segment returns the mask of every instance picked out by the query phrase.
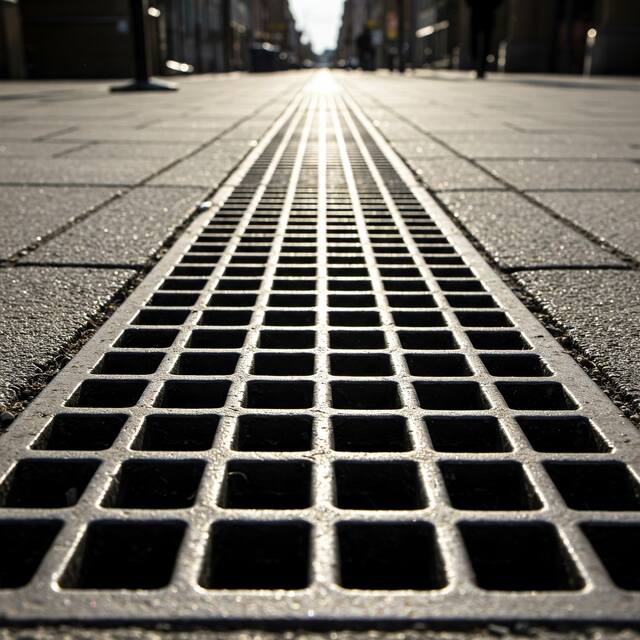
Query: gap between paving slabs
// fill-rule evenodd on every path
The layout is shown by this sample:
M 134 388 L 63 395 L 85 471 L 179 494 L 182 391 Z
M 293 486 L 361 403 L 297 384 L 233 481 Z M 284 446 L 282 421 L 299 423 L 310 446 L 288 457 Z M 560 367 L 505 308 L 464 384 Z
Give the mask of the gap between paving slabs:
M 468 624 L 490 620 L 562 622 L 636 622 L 640 605 L 637 577 L 627 563 L 638 531 L 637 433 L 517 300 L 382 140 L 354 102 L 314 84 L 291 105 L 222 191 L 222 207 L 199 217 L 107 324 L 13 426 L 1 466 L 0 513 L 7 537 L 33 541 L 29 566 L 6 563 L 0 608 L 8 620 L 161 622 L 289 626 L 439 623 Z

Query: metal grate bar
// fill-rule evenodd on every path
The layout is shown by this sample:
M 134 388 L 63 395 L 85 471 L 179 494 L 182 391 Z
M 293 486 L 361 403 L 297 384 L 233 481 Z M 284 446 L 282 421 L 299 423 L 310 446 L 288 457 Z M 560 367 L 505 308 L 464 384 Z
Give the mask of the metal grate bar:
M 637 621 L 640 602 L 632 560 L 640 527 L 637 432 L 513 296 L 391 150 L 353 100 L 317 78 L 293 102 L 217 196 L 215 211 L 202 214 L 132 296 L 4 436 L 0 483 L 0 612 L 11 622 L 92 621 L 308 625 L 510 620 Z

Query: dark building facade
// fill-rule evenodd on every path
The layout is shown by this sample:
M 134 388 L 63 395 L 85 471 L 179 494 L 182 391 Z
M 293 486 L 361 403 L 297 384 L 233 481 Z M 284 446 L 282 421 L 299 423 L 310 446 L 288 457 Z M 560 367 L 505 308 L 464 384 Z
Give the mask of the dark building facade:
M 129 0 L 0 0 L 0 78 L 112 78 L 129 77 L 133 74 L 132 45 L 129 20 Z M 297 61 L 300 51 L 300 33 L 296 31 L 287 0 L 147 0 L 147 24 L 148 50 L 153 74 L 167 73 L 166 61 L 174 61 L 197 73 L 243 70 L 250 68 L 250 49 L 254 40 L 268 38 L 287 52 L 286 63 Z M 258 19 L 254 27 L 251 20 Z
M 640 75 L 640 0 L 504 0 L 495 14 L 495 25 L 488 68 L 507 72 L 574 73 Z M 466 0 L 346 0 L 337 57 L 348 62 L 356 55 L 354 39 L 364 28 L 371 15 L 381 16 L 374 22 L 383 25 L 384 40 L 379 46 L 383 52 L 378 54 L 378 59 L 385 59 L 397 44 L 389 34 L 400 13 L 404 13 L 405 55 L 408 66 L 457 69 L 471 69 L 470 11 Z M 398 11 L 403 2 L 404 12 Z

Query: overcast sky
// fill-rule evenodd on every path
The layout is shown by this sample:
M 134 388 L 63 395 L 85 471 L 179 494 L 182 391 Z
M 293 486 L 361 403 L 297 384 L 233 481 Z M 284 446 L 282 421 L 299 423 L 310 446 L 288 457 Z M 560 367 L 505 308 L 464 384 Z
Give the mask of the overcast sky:
M 342 14 L 343 0 L 289 0 L 290 7 L 296 21 L 297 28 L 304 31 L 311 41 L 314 52 L 318 54 L 326 49 L 335 47 Z

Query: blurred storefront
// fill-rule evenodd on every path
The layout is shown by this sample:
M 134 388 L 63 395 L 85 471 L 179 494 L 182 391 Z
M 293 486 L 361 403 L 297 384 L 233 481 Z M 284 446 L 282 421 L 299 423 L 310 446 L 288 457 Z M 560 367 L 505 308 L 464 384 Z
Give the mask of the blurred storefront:
M 640 74 L 640 2 L 623 0 L 504 0 L 495 12 L 495 24 L 488 62 L 489 69 L 511 72 L 620 74 Z M 382 30 L 382 37 L 376 45 L 377 66 L 398 66 L 399 44 L 395 36 L 397 29 L 402 28 L 405 32 L 403 55 L 408 66 L 453 69 L 471 69 L 470 9 L 467 0 L 346 0 L 336 58 L 343 66 L 352 67 L 359 66 L 356 40 L 370 22 Z M 405 17 L 401 25 L 398 18 L 401 14 Z
M 132 46 L 129 19 L 129 0 L 0 0 L 0 78 L 111 78 L 128 77 L 133 73 Z M 266 43 L 278 49 L 278 68 L 298 67 L 312 53 L 302 42 L 301 33 L 297 31 L 287 0 L 139 0 L 146 5 L 148 48 L 153 73 L 193 72 L 198 73 L 251 69 L 251 53 L 254 43 Z

